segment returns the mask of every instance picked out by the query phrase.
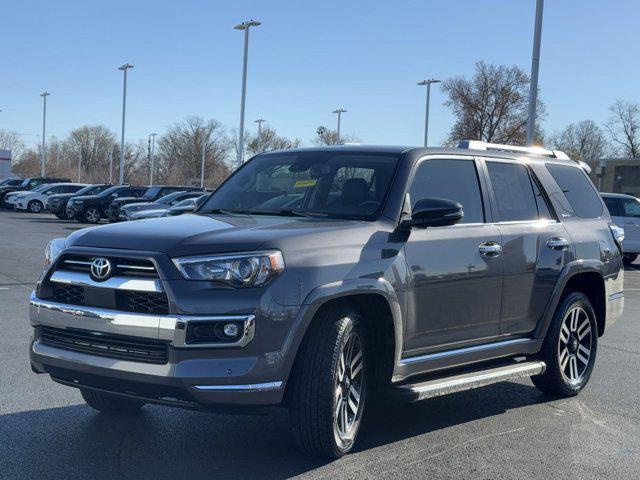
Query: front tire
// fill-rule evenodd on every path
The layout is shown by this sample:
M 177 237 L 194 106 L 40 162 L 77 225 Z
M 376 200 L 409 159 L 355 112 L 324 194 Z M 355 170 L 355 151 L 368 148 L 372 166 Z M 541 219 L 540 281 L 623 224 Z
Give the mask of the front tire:
M 361 423 L 366 399 L 366 385 L 367 346 L 360 315 L 352 309 L 338 307 L 325 310 L 314 322 L 299 351 L 289 384 L 289 409 L 292 431 L 298 448 L 308 454 L 333 458 L 341 457 L 353 449 Z
M 102 213 L 100 209 L 96 207 L 89 207 L 84 210 L 82 215 L 82 219 L 84 223 L 96 224 L 99 223 L 102 217 Z
M 546 336 L 542 352 L 542 358 L 545 362 L 547 367 L 545 373 L 532 377 L 533 384 L 542 391 L 551 395 L 568 397 L 577 395 L 587 384 L 590 378 L 596 359 L 598 336 L 598 330 L 595 313 L 590 301 L 587 296 L 580 292 L 573 292 L 568 295 L 557 308 L 553 321 Z
M 37 200 L 33 200 L 28 203 L 27 208 L 30 213 L 35 213 L 33 214 L 41 213 L 44 207 L 43 203 L 41 201 Z
M 109 414 L 131 414 L 140 410 L 145 403 L 140 401 L 134 400 L 92 390 L 84 389 L 81 388 L 80 391 L 83 398 L 90 407 L 102 413 Z

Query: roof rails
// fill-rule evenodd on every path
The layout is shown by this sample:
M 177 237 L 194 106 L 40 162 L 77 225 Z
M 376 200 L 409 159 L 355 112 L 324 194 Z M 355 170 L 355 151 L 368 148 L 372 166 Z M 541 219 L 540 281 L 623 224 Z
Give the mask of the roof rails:
M 465 149 L 488 150 L 510 152 L 547 157 L 565 160 L 571 160 L 564 152 L 557 150 L 551 150 L 536 146 L 532 147 L 525 147 L 502 144 L 488 143 L 483 141 L 473 140 L 461 140 L 458 145 L 457 148 Z

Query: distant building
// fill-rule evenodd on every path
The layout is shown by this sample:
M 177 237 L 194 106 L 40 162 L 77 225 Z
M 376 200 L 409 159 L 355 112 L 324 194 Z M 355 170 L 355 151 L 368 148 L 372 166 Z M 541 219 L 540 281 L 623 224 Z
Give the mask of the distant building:
M 11 150 L 0 150 L 0 180 L 11 176 Z
M 629 194 L 640 197 L 640 158 L 612 158 L 596 161 L 587 161 L 592 170 L 590 177 L 600 192 L 612 192 Z

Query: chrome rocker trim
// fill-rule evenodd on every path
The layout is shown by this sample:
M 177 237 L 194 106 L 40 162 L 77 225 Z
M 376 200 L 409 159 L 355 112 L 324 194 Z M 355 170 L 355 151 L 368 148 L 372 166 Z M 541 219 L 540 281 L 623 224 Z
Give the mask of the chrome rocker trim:
M 513 345 L 530 342 L 534 340 L 530 338 L 519 338 L 504 341 L 496 342 L 451 350 L 450 350 L 412 357 L 405 358 L 400 361 L 400 365 L 404 365 L 453 356 L 493 349 Z
M 79 272 L 59 270 L 55 270 L 50 277 L 49 281 L 56 283 L 87 286 L 101 288 L 136 291 L 151 292 L 163 292 L 162 284 L 159 280 L 149 279 L 140 279 L 128 277 L 121 277 L 115 276 L 101 282 L 94 281 L 88 274 Z
M 30 299 L 30 321 L 33 326 L 44 325 L 60 328 L 74 328 L 83 330 L 171 341 L 172 346 L 179 348 L 240 348 L 246 346 L 253 339 L 255 332 L 255 315 L 152 315 L 117 311 L 91 307 L 67 305 L 37 298 L 33 290 Z M 208 343 L 186 344 L 186 335 L 188 323 L 199 321 L 218 321 L 222 322 L 241 321 L 244 325 L 243 334 L 236 342 L 224 343 Z

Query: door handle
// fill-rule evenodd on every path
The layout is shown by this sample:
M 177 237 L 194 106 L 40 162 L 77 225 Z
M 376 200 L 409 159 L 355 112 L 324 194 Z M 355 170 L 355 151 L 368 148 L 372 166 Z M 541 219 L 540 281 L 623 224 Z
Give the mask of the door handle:
M 480 254 L 486 257 L 496 257 L 500 255 L 502 251 L 502 247 L 499 243 L 492 241 L 488 241 L 480 244 L 479 249 Z
M 560 237 L 553 237 L 547 240 L 547 247 L 553 250 L 564 250 L 568 248 L 569 246 L 569 242 L 566 238 Z

